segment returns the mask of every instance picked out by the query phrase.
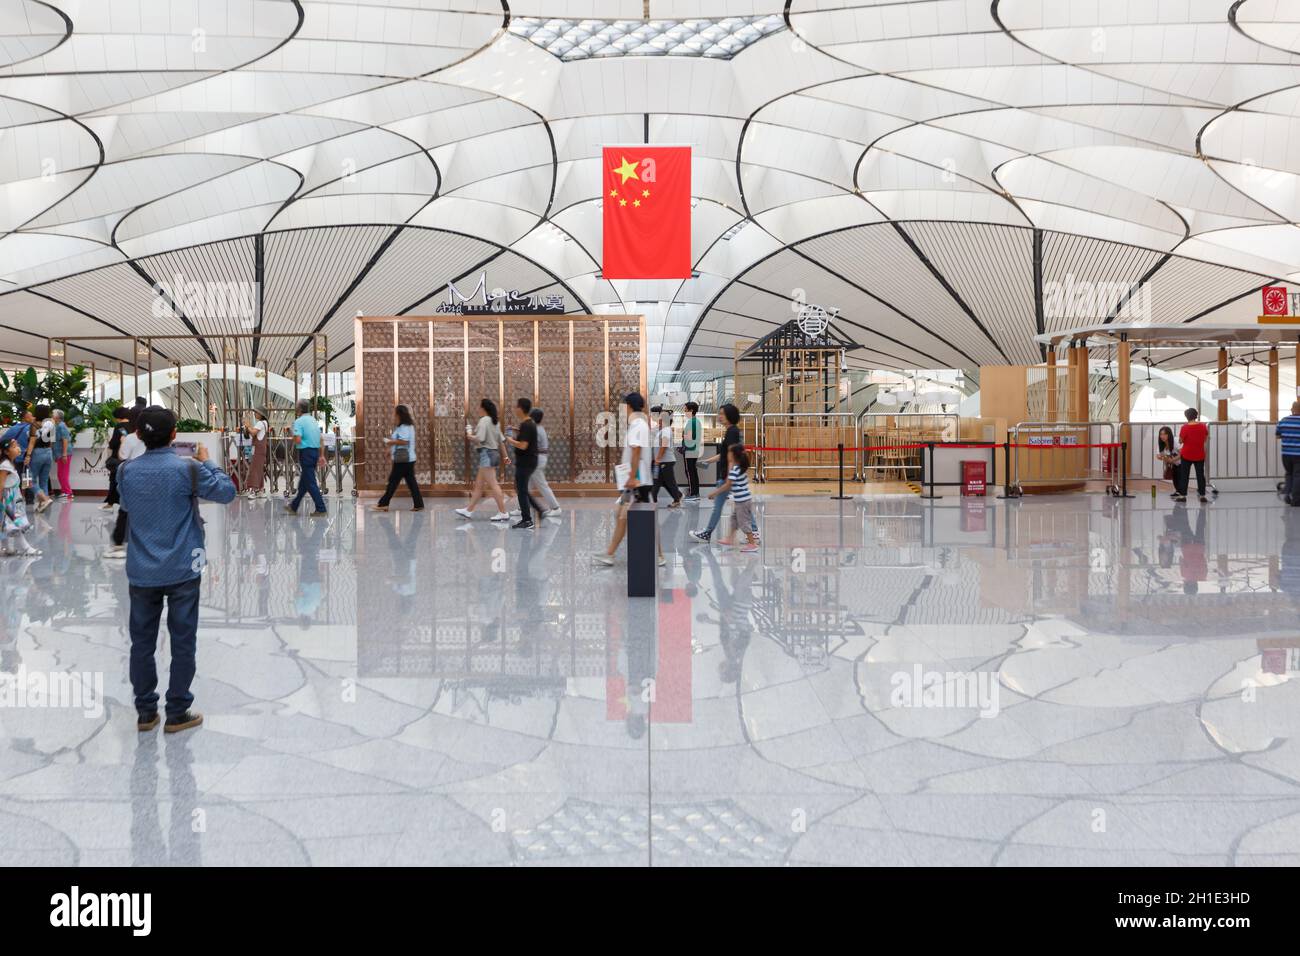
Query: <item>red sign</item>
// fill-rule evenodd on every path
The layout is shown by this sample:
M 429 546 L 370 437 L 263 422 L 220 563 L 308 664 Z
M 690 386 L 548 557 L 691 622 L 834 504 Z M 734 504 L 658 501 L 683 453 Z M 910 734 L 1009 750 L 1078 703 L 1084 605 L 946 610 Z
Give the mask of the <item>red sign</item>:
M 986 462 L 981 460 L 962 460 L 961 464 L 962 484 L 962 496 L 977 496 L 982 497 L 986 495 Z
M 603 148 L 603 239 L 602 276 L 606 279 L 687 279 L 691 277 L 691 148 L 631 146 Z
M 1288 298 L 1286 288 L 1282 286 L 1267 286 L 1262 289 L 1263 315 L 1272 316 L 1284 316 L 1288 314 Z

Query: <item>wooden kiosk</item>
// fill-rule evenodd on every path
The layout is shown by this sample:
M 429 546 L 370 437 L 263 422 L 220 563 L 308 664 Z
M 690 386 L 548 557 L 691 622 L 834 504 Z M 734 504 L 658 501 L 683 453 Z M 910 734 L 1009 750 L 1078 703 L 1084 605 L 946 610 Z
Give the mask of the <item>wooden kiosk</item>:
M 762 445 L 767 448 L 812 449 L 816 451 L 768 451 L 761 453 L 759 472 L 763 479 L 834 480 L 839 477 L 838 445 L 855 448 L 856 425 L 851 409 L 851 397 L 842 382 L 845 354 L 862 346 L 834 331 L 825 313 L 815 309 L 813 319 L 806 312 L 755 342 L 737 342 L 734 363 L 737 397 L 758 396 L 757 413 Z M 853 454 L 845 454 L 846 469 L 852 469 Z

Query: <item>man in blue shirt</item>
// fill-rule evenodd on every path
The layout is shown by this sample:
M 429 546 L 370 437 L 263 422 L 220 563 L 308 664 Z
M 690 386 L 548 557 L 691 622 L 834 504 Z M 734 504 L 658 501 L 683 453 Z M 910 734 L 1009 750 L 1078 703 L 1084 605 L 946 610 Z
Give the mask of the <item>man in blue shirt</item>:
M 1291 505 L 1300 505 L 1300 401 L 1295 401 L 1291 407 L 1291 414 L 1277 422 L 1276 433 L 1282 442 L 1281 453 L 1286 476 L 1282 488 L 1285 500 Z
M 317 471 L 321 447 L 321 426 L 310 414 L 310 404 L 304 400 L 299 400 L 296 404 L 297 417 L 292 426 L 292 432 L 299 455 L 300 473 L 297 491 L 291 503 L 285 506 L 288 512 L 295 514 L 304 497 L 309 493 L 315 505 L 314 517 L 326 515 L 326 506 L 318 486 Z
M 155 406 L 144 409 L 137 418 L 138 434 L 147 449 L 143 455 L 118 466 L 118 488 L 123 510 L 131 514 L 126 569 L 130 598 L 130 672 L 140 732 L 154 729 L 159 721 L 155 654 L 162 608 L 166 601 L 171 648 L 170 674 L 165 706 L 165 732 L 172 733 L 201 725 L 203 715 L 189 710 L 194 700 L 189 688 L 194 677 L 201 577 L 206 562 L 202 522 L 198 513 L 198 498 L 228 504 L 237 494 L 230 478 L 209 460 L 206 446 L 199 444 L 193 459 L 180 458 L 170 446 L 175 437 L 176 416 L 166 408 Z

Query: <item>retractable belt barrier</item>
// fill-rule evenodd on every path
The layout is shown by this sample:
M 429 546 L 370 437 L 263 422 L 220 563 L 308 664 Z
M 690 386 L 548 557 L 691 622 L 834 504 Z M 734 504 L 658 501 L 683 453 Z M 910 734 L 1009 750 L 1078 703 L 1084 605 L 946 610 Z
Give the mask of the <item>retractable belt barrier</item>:
M 1018 498 L 1024 496 L 1018 480 L 1018 460 L 1013 471 L 1011 449 L 1038 451 L 1065 451 L 1103 449 L 1119 453 L 1114 455 L 1115 467 L 1106 469 L 1115 475 L 1114 481 L 1107 486 L 1106 493 L 1115 497 L 1132 497 L 1127 493 L 1128 447 L 1126 442 L 1097 442 L 1062 445 L 1007 441 L 1002 443 L 990 442 L 931 442 L 853 447 L 839 444 L 834 447 L 752 446 L 746 450 L 760 452 L 792 452 L 826 454 L 835 454 L 838 460 L 839 492 L 832 500 L 850 500 L 844 493 L 844 453 L 864 453 L 879 450 L 925 450 L 929 452 L 929 468 L 925 468 L 925 457 L 921 460 L 922 477 L 920 482 L 928 491 L 924 498 L 935 499 L 943 497 L 933 492 L 936 486 L 960 484 L 959 482 L 937 482 L 935 478 L 934 453 L 936 449 L 957 449 L 1004 450 L 1005 475 L 1017 477 L 1007 487 L 1006 498 Z M 992 476 L 988 484 L 997 485 L 997 455 L 991 456 Z

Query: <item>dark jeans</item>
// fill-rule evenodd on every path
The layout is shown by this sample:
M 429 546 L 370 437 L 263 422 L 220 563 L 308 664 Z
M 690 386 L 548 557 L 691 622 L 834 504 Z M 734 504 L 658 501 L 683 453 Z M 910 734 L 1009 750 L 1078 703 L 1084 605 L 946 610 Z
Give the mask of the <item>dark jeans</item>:
M 1282 459 L 1285 471 L 1285 478 L 1283 484 L 1283 494 L 1292 504 L 1300 504 L 1300 456 L 1293 456 L 1283 455 Z
M 698 497 L 700 490 L 700 481 L 698 469 L 698 458 L 686 458 L 684 461 L 688 484 L 688 495 L 692 497 Z
M 119 547 L 125 543 L 128 526 L 128 515 L 124 510 L 119 507 L 111 537 L 113 545 Z
M 158 710 L 156 654 L 164 599 L 167 605 L 167 623 L 170 636 L 171 661 L 165 708 L 167 718 L 179 717 L 194 703 L 190 688 L 194 676 L 201 578 L 197 577 L 188 581 L 163 587 L 129 587 L 130 605 L 129 627 L 131 642 L 129 671 L 138 714 L 151 715 Z
M 326 512 L 325 503 L 318 486 L 317 469 L 321 449 L 313 448 L 301 448 L 298 450 L 300 467 L 300 475 L 296 494 L 291 503 L 291 508 L 296 511 L 306 495 L 310 494 L 317 512 Z
M 660 465 L 659 470 L 654 482 L 652 494 L 653 500 L 657 503 L 660 488 L 666 488 L 675 503 L 683 498 L 675 476 L 675 464 L 671 462 L 665 462 Z
M 1196 472 L 1198 496 L 1204 497 L 1206 493 L 1205 460 L 1189 461 L 1183 458 L 1178 467 L 1176 490 L 1180 495 L 1187 495 L 1192 469 Z
M 388 506 L 399 484 L 404 481 L 411 495 L 414 509 L 420 509 L 424 507 L 422 496 L 415 475 L 415 462 L 393 462 L 391 468 L 385 493 L 377 503 L 382 507 Z
M 120 464 L 119 460 L 115 458 L 111 458 L 107 461 L 108 477 L 109 485 L 106 499 L 106 503 L 110 505 L 117 505 L 120 501 L 117 483 L 117 470 Z
M 516 460 L 515 467 L 515 483 L 521 516 L 521 521 L 532 521 L 530 497 L 528 493 L 528 486 L 537 467 L 536 459 L 530 462 Z

